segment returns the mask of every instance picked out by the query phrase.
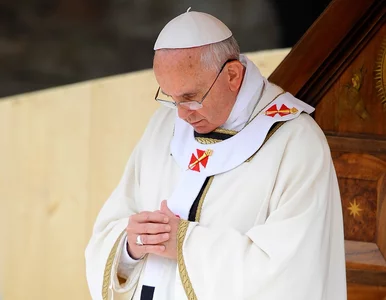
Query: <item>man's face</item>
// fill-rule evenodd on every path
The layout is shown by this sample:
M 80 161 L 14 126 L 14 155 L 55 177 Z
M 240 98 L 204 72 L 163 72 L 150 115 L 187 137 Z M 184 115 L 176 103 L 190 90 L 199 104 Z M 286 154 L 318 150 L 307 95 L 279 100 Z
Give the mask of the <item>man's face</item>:
M 208 90 L 215 79 L 217 74 L 216 70 L 208 70 L 202 67 L 200 57 L 202 49 L 198 48 L 187 49 L 167 51 L 157 51 L 154 58 L 154 72 L 162 92 L 167 95 L 172 97 L 174 101 L 178 103 L 193 100 L 200 102 L 204 95 Z M 203 133 L 207 133 L 212 131 L 225 123 L 231 111 L 236 99 L 237 93 L 229 87 L 229 76 L 227 66 L 225 67 L 202 104 L 203 108 L 196 110 L 190 110 L 183 106 L 177 105 L 178 112 L 178 116 L 193 126 L 196 132 Z

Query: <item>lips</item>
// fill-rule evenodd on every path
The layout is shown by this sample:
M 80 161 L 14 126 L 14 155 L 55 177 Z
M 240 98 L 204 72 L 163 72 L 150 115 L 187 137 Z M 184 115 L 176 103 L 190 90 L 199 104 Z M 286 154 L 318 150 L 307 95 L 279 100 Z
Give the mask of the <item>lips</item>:
M 201 122 L 203 120 L 201 120 L 194 122 L 190 122 L 189 124 L 193 126 L 194 126 Z

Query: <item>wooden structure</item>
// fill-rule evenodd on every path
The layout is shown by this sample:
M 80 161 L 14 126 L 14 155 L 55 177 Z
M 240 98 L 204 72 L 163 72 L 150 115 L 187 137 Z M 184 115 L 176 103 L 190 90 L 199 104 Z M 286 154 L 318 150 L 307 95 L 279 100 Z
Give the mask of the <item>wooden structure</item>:
M 272 74 L 269 79 L 303 100 L 316 107 L 314 117 L 326 134 L 332 153 L 341 191 L 344 221 L 348 294 L 348 300 L 362 300 L 386 299 L 386 26 L 385 22 L 386 0 L 334 0 L 295 46 L 285 59 Z

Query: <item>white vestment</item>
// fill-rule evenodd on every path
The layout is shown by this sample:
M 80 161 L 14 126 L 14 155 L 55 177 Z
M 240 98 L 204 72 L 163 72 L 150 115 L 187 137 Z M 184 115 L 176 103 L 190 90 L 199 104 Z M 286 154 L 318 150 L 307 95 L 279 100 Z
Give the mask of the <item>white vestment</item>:
M 253 155 L 223 172 L 217 170 L 214 175 L 208 173 L 209 180 L 201 194 L 194 220 L 181 222 L 178 234 L 178 261 L 161 259 L 157 271 L 157 283 L 153 300 L 196 299 L 203 300 L 223 299 L 296 300 L 346 300 L 345 263 L 342 214 L 339 190 L 329 148 L 323 133 L 310 115 L 298 113 L 295 118 L 286 122 L 274 132 L 268 133 L 269 138 L 258 147 Z M 135 262 L 123 263 L 120 256 L 124 248 L 125 231 L 130 215 L 143 211 L 159 210 L 162 200 L 170 198 L 185 174 L 195 171 L 188 170 L 190 155 L 199 153 L 185 149 L 192 136 L 184 132 L 176 142 L 176 138 L 184 124 L 177 120 L 175 110 L 160 108 L 152 118 L 144 134 L 131 156 L 119 185 L 105 204 L 98 216 L 86 253 L 87 278 L 93 299 L 140 299 L 141 290 L 148 258 Z M 222 155 L 221 145 L 226 142 L 229 159 L 235 161 L 244 148 L 242 142 L 232 143 L 240 135 L 248 129 L 248 124 L 241 132 L 214 147 L 213 155 L 209 157 L 207 167 L 201 166 L 200 172 L 206 172 L 213 167 L 212 163 Z M 276 87 L 265 81 L 254 90 L 243 93 L 255 99 L 261 95 L 260 101 L 251 109 L 258 114 L 257 119 L 270 105 L 274 99 L 270 94 Z M 245 143 L 251 144 L 258 139 L 260 125 L 256 125 L 257 130 L 248 132 Z M 286 93 L 277 97 L 276 101 L 298 100 Z M 128 280 L 120 285 L 118 272 Z M 202 144 L 201 150 L 212 146 Z M 202 137 L 201 142 L 211 141 Z M 276 113 L 275 118 L 280 119 L 280 115 Z

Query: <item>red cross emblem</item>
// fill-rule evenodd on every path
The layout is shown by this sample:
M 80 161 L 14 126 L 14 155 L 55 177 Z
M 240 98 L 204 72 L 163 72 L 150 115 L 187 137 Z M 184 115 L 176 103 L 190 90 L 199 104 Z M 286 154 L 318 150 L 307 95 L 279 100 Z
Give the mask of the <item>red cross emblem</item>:
M 272 117 L 273 117 L 277 114 L 278 114 L 282 117 L 287 115 L 290 114 L 296 114 L 298 111 L 298 109 L 294 107 L 292 108 L 288 108 L 284 103 L 280 108 L 280 110 L 278 110 L 276 104 L 273 105 L 265 111 L 265 115 Z
M 211 156 L 213 154 L 213 150 L 208 149 L 205 151 L 198 149 L 197 150 L 197 158 L 193 152 L 192 154 L 189 166 L 188 167 L 189 169 L 195 171 L 200 172 L 200 164 L 205 168 L 207 164 L 210 155 Z

